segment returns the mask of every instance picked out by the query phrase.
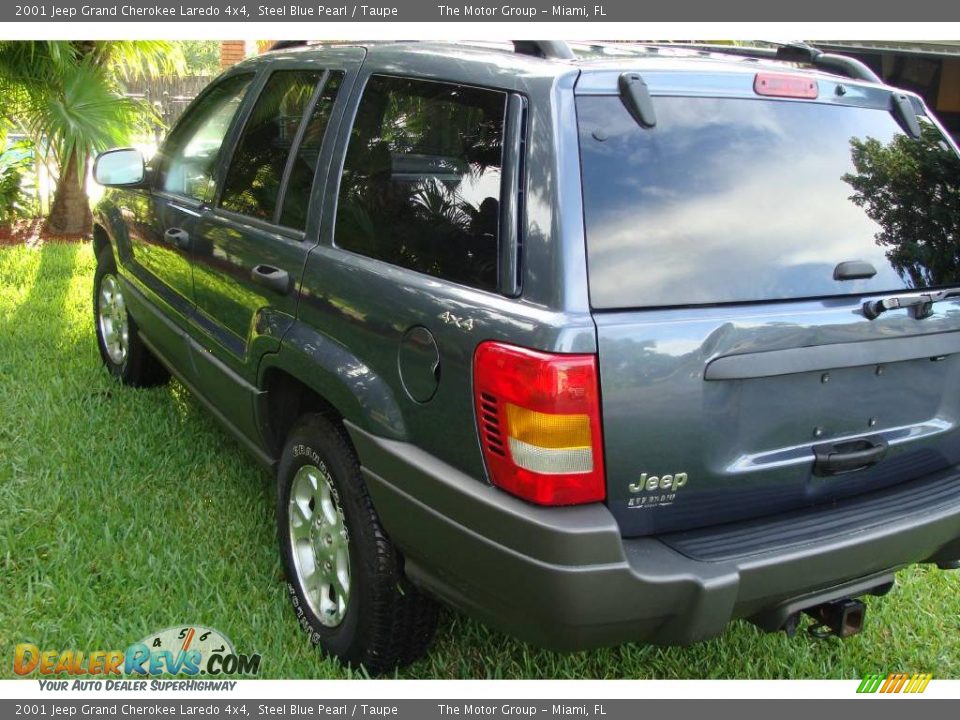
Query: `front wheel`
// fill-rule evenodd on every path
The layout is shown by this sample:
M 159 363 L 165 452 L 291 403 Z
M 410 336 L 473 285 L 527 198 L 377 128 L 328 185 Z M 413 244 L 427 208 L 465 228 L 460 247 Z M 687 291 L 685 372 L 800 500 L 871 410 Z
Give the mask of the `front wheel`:
M 98 255 L 96 272 L 94 277 L 93 306 L 96 336 L 101 357 L 109 372 L 127 385 L 143 387 L 161 384 L 169 378 L 168 374 L 139 336 L 137 326 L 127 309 L 123 291 L 110 246 L 105 246 Z
M 281 557 L 288 584 L 289 597 L 300 625 L 323 651 L 348 666 L 365 668 L 370 674 L 382 674 L 411 663 L 426 653 L 437 623 L 437 605 L 411 585 L 403 574 L 401 557 L 384 532 L 363 481 L 357 458 L 342 427 L 323 414 L 309 414 L 302 418 L 288 438 L 278 469 L 277 517 Z

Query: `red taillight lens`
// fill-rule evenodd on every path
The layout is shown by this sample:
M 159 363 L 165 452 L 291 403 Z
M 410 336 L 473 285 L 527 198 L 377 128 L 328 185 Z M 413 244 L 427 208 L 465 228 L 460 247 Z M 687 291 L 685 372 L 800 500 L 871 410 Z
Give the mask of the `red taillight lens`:
M 777 97 L 787 97 L 809 99 L 816 99 L 818 95 L 818 81 L 802 76 L 778 73 L 758 73 L 754 79 L 754 92 L 759 95 Z
M 550 354 L 495 342 L 485 342 L 478 347 L 474 360 L 475 403 L 481 442 L 492 482 L 502 489 L 527 500 L 544 505 L 567 505 L 601 501 L 605 496 L 597 359 L 593 354 Z

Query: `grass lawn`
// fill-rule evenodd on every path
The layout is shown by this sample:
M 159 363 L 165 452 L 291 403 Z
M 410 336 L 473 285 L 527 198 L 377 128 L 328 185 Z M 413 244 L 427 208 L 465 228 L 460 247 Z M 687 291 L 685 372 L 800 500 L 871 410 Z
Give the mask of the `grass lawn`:
M 345 672 L 319 655 L 298 628 L 288 605 L 276 548 L 271 481 L 179 384 L 144 391 L 123 388 L 110 380 L 97 355 L 91 316 L 91 287 L 94 264 L 89 244 L 0 249 L 0 677 L 12 677 L 13 645 L 30 641 L 43 648 L 122 649 L 157 629 L 196 622 L 225 632 L 240 652 L 261 652 L 263 676 L 279 678 L 344 677 Z M 896 589 L 884 599 L 870 598 L 865 633 L 846 641 L 764 634 L 745 622 L 734 623 L 722 637 L 690 648 L 657 648 L 634 645 L 568 655 L 545 652 L 502 635 L 452 612 L 444 613 L 432 655 L 400 674 L 412 678 L 856 678 L 869 672 L 924 671 L 939 677 L 960 677 L 960 576 L 925 567 L 900 572 Z

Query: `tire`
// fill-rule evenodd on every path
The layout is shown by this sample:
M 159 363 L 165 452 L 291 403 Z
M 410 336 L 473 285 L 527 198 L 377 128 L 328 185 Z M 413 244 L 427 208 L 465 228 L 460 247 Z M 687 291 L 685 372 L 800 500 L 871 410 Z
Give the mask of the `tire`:
M 152 354 L 139 335 L 137 325 L 126 308 L 111 247 L 107 245 L 98 253 L 93 290 L 93 315 L 98 347 L 103 362 L 110 373 L 125 385 L 137 387 L 147 387 L 162 384 L 168 380 L 169 373 Z
M 402 559 L 382 528 L 360 472 L 359 463 L 342 426 L 320 413 L 304 415 L 289 435 L 278 467 L 277 519 L 281 558 L 288 585 L 288 596 L 301 627 L 322 651 L 348 667 L 365 669 L 371 676 L 386 673 L 414 662 L 426 653 L 436 628 L 438 608 L 435 602 L 412 586 L 403 574 Z M 312 556 L 315 575 L 308 573 Z M 328 536 L 340 534 L 332 542 Z

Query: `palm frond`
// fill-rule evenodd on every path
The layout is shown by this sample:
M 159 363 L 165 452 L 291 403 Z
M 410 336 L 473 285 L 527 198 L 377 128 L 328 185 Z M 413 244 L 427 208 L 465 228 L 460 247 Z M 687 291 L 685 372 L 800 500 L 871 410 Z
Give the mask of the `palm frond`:
M 61 91 L 38 101 L 31 102 L 28 112 L 28 123 L 34 136 L 48 138 L 54 158 L 61 167 L 65 165 L 71 153 L 76 155 L 78 163 L 90 155 L 115 145 L 126 144 L 130 130 L 136 126 L 141 108 L 137 103 L 114 92 L 104 75 L 105 71 L 90 61 L 85 61 L 65 71 L 61 77 Z
M 174 41 L 154 40 L 122 40 L 120 41 L 98 41 L 94 43 L 93 56 L 97 64 L 111 71 L 117 79 L 125 80 L 166 75 L 183 75 L 186 71 L 186 63 L 182 48 Z

